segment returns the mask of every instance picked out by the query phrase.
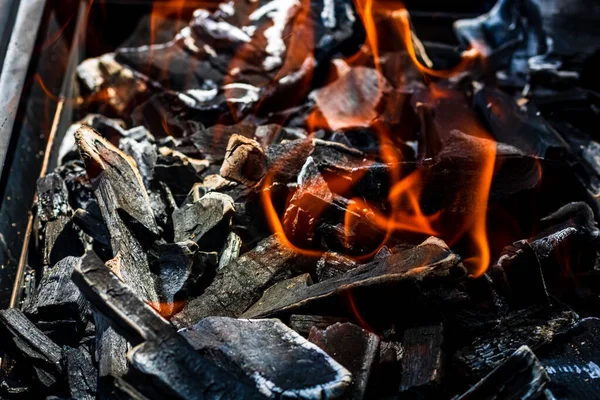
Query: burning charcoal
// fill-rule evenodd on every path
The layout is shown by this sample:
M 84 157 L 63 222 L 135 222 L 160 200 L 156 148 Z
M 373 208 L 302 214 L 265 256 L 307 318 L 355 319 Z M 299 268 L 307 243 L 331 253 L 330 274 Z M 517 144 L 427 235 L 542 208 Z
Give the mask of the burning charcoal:
M 264 153 L 258 142 L 240 135 L 234 134 L 230 138 L 228 143 L 224 161 L 220 169 L 220 175 L 227 179 L 241 183 L 247 186 L 253 186 L 261 180 L 265 173 L 264 157 Z
M 312 327 L 309 335 L 308 340 L 314 343 L 351 372 L 352 376 L 352 381 L 346 398 L 353 399 L 364 399 L 372 369 L 379 352 L 380 340 L 378 336 L 350 323 L 337 323 L 323 330 Z
M 126 117 L 138 99 L 146 95 L 148 89 L 145 83 L 135 77 L 134 73 L 115 60 L 115 53 L 109 53 L 99 57 L 86 60 L 77 67 L 77 75 L 81 90 L 86 97 L 86 105 L 93 108 L 97 107 L 100 112 Z
M 434 282 L 440 279 L 463 279 L 466 275 L 466 269 L 460 262 L 457 256 L 449 250 L 445 243 L 438 239 L 429 238 L 420 245 L 412 249 L 395 254 L 385 260 L 377 260 L 363 265 L 350 271 L 343 275 L 308 286 L 297 286 L 293 290 L 283 291 L 270 288 L 264 292 L 263 297 L 242 315 L 247 318 L 263 317 L 283 313 L 293 312 L 318 301 L 346 294 L 350 291 L 355 289 L 380 285 L 390 285 L 402 282 Z
M 212 398 L 212 396 L 230 399 L 241 398 L 259 398 L 255 391 L 239 382 L 230 375 L 206 359 L 196 354 L 189 344 L 177 334 L 173 327 L 141 299 L 113 273 L 102 262 L 94 253 L 87 253 L 76 267 L 73 276 L 73 280 L 94 306 L 131 344 L 140 344 L 131 350 L 128 355 L 130 364 L 141 374 L 152 377 L 169 395 L 187 399 L 202 397 Z
M 488 329 L 483 331 L 481 335 L 475 338 L 471 344 L 457 351 L 454 356 L 454 361 L 467 376 L 480 378 L 497 366 L 513 352 L 521 346 L 526 345 L 535 350 L 546 344 L 552 342 L 556 335 L 561 333 L 573 326 L 578 318 L 576 314 L 571 311 L 565 311 L 555 307 L 549 308 L 532 307 L 527 309 L 515 311 L 502 318 L 487 325 Z
M 600 371 L 598 364 L 600 357 L 600 320 L 596 318 L 585 318 L 577 323 L 572 329 L 560 335 L 549 345 L 541 348 L 538 352 L 540 361 L 551 378 L 549 387 L 557 398 L 581 399 L 592 398 L 595 394 L 599 393 L 600 385 L 598 378 Z
M 338 323 L 343 324 L 350 321 L 348 319 L 344 318 L 313 315 L 290 315 L 289 326 L 297 332 L 303 336 L 307 337 L 312 327 L 314 327 L 319 330 L 324 330 L 330 326 Z
M 404 353 L 402 359 L 402 378 L 400 388 L 400 392 L 428 390 L 430 391 L 435 390 L 436 385 L 440 384 L 444 373 L 444 355 L 441 347 L 443 343 L 443 328 L 441 324 L 412 328 L 407 329 L 404 333 L 403 341 Z
M 465 393 L 456 400 L 466 400 L 521 399 L 526 400 L 555 399 L 546 388 L 551 380 L 544 368 L 529 347 L 525 346 L 521 346 L 509 357 L 501 364 Z
M 54 220 L 61 216 L 69 216 L 70 208 L 68 200 L 68 192 L 65 183 L 59 174 L 51 173 L 39 179 L 37 183 L 37 194 L 38 198 L 37 215 L 42 222 L 46 222 Z
M 239 257 L 242 245 L 241 238 L 234 232 L 230 232 L 224 245 L 219 255 L 219 259 L 218 268 L 219 270 L 225 267 L 235 260 Z
M 182 154 L 161 146 L 160 151 L 161 154 L 158 158 L 154 171 L 155 178 L 160 181 L 165 183 L 175 197 L 180 198 L 185 197 L 191 189 L 193 185 L 202 180 L 200 174 L 207 168 L 208 164 L 205 160 L 198 160 L 189 158 Z
M 61 348 L 53 342 L 45 335 L 20 311 L 14 308 L 12 309 L 0 310 L 0 329 L 3 339 L 2 350 L 11 356 L 22 360 L 33 368 L 36 377 L 39 383 L 44 386 L 50 387 L 58 382 L 63 371 L 60 363 L 61 357 Z
M 347 388 L 351 379 L 350 372 L 331 358 L 327 354 L 276 319 L 254 320 L 242 320 L 220 317 L 208 317 L 191 327 L 179 332 L 201 355 L 211 359 L 234 375 L 242 373 L 240 379 L 252 382 L 260 393 L 270 398 L 290 397 L 306 399 L 316 396 L 327 398 L 338 398 Z M 304 364 L 303 368 L 296 368 L 299 363 Z M 378 342 L 374 342 L 375 348 Z
M 173 222 L 175 234 L 174 238 L 176 242 L 191 240 L 199 244 L 203 250 L 209 249 L 213 246 L 220 246 L 228 233 L 220 231 L 228 229 L 232 214 L 235 210 L 232 197 L 221 193 L 211 192 L 203 196 L 197 201 L 184 205 L 173 212 Z
M 275 182 L 283 182 L 281 183 L 295 182 L 307 158 L 311 153 L 314 148 L 314 142 L 310 140 L 295 140 L 269 146 L 266 151 L 266 158 L 267 170 L 274 174 L 273 178 Z
M 157 291 L 161 300 L 159 313 L 164 316 L 169 316 L 180 309 L 179 304 L 189 297 L 196 283 L 205 271 L 216 267 L 217 253 L 209 253 L 199 252 L 196 243 L 191 241 L 186 241 L 170 244 L 162 244 L 158 245 L 157 253 L 159 258 L 157 267 L 158 273 Z
M 78 261 L 78 257 L 67 257 L 58 262 L 54 267 L 45 269 L 37 290 L 33 298 L 29 300 L 28 305 L 23 311 L 36 320 L 42 320 L 51 321 L 63 319 L 71 319 L 83 324 L 82 315 L 88 307 L 87 302 L 78 289 L 71 280 L 71 276 L 75 265 Z
M 316 91 L 315 96 L 315 102 L 324 121 L 331 130 L 337 130 L 360 127 L 368 127 L 379 114 L 377 110 L 381 105 L 382 100 L 387 84 L 386 80 L 376 69 L 361 67 L 354 67 L 347 73 L 332 83 Z
M 92 186 L 89 180 L 83 163 L 77 154 L 77 160 L 70 161 L 54 170 L 63 178 L 69 193 L 69 201 L 72 209 L 85 208 L 90 200 L 95 200 L 93 195 Z
M 97 372 L 92 362 L 91 355 L 84 350 L 76 348 L 64 347 L 62 352 L 64 368 L 67 374 L 67 379 L 71 397 L 75 399 L 90 400 L 96 399 L 97 385 Z
M 337 253 L 327 252 L 321 257 L 317 263 L 316 269 L 316 273 L 319 282 L 339 276 L 359 266 L 353 259 Z
M 112 267 L 116 268 L 120 278 L 133 287 L 136 293 L 146 300 L 158 304 L 159 300 L 154 287 L 154 277 L 150 272 L 147 256 L 140 241 L 147 243 L 159 233 L 150 204 L 149 199 L 134 161 L 111 144 L 100 137 L 90 128 L 83 126 L 76 134 L 78 145 L 86 163 L 86 168 L 95 186 L 95 193 L 105 222 L 110 233 L 112 250 L 115 257 Z
M 263 240 L 253 249 L 218 271 L 213 283 L 205 290 L 203 294 L 189 302 L 182 311 L 174 316 L 171 322 L 180 328 L 189 326 L 208 316 L 229 316 L 238 317 L 251 305 L 257 300 L 261 292 L 274 283 L 285 278 L 300 259 L 299 255 L 282 243 L 278 236 L 274 235 Z

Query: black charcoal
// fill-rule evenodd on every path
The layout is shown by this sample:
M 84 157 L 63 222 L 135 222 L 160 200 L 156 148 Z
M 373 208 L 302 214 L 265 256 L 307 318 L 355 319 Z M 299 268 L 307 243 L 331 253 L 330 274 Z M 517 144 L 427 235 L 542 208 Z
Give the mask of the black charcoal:
M 314 315 L 291 315 L 289 321 L 289 326 L 304 337 L 308 336 L 312 326 L 319 330 L 324 330 L 330 326 L 338 323 L 342 324 L 350 321 L 346 318 Z
M 443 325 L 439 323 L 434 325 L 411 328 L 405 330 L 402 343 L 404 349 L 404 353 L 402 359 L 402 377 L 400 387 L 400 392 L 413 391 L 417 391 L 422 389 L 431 390 L 441 383 L 445 370 L 445 365 L 444 354 L 441 347 L 444 339 L 443 334 Z

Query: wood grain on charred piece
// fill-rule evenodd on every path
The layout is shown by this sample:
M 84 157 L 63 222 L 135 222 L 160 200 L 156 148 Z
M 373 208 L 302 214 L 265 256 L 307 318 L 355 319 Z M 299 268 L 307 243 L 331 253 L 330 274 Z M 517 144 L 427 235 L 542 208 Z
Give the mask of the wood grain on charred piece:
M 289 321 L 289 326 L 303 336 L 308 337 L 312 327 L 319 330 L 324 330 L 330 326 L 338 323 L 342 324 L 350 322 L 347 318 L 313 315 L 291 315 Z
M 457 257 L 446 245 L 443 241 L 433 238 L 429 238 L 420 245 L 412 249 L 397 253 L 384 260 L 377 260 L 354 269 L 341 276 L 333 278 L 311 285 L 297 285 L 291 290 L 285 290 L 285 281 L 266 290 L 261 299 L 245 312 L 242 316 L 248 318 L 262 317 L 285 313 L 293 312 L 318 301 L 343 295 L 354 289 L 389 285 L 403 281 L 412 282 L 433 282 L 441 280 L 446 280 L 450 281 L 464 279 L 466 275 L 466 270 Z
M 275 234 L 263 240 L 252 250 L 244 254 L 237 259 L 218 271 L 216 276 L 211 285 L 199 296 L 187 303 L 184 309 L 173 317 L 172 322 L 180 328 L 189 326 L 208 316 L 223 316 L 238 317 L 259 298 L 263 291 L 274 283 L 288 277 L 301 258 L 298 254 L 281 242 Z
M 402 343 L 403 344 L 404 352 L 402 359 L 402 377 L 400 387 L 400 392 L 405 392 L 409 391 L 435 393 L 436 386 L 440 384 L 445 373 L 445 365 L 444 354 L 441 348 L 444 339 L 442 323 L 434 325 L 412 328 L 405 330 Z
M 472 340 L 470 344 L 457 351 L 454 355 L 454 361 L 464 375 L 470 378 L 480 378 L 504 361 L 513 352 L 521 346 L 526 345 L 535 350 L 546 344 L 550 343 L 559 334 L 569 329 L 576 323 L 578 316 L 571 311 L 566 311 L 557 307 L 548 308 L 537 306 L 531 308 L 515 311 L 485 325 L 481 335 Z
M 129 352 L 128 357 L 130 363 L 136 371 L 158 382 L 158 392 L 152 394 L 152 398 L 160 397 L 161 393 L 183 399 L 202 398 L 221 398 L 225 399 L 248 398 L 260 398 L 256 391 L 238 382 L 234 377 L 199 355 L 192 348 L 176 331 L 171 325 L 134 293 L 132 289 L 124 283 L 93 253 L 87 253 L 76 267 L 73 276 L 74 281 L 98 311 L 102 313 L 114 328 L 131 343 L 137 346 Z
M 75 210 L 72 219 L 75 224 L 84 232 L 100 244 L 110 249 L 110 234 L 104 222 L 96 201 L 95 200 L 89 202 L 87 207 L 85 209 L 79 208 Z
M 97 375 L 98 373 L 93 363 L 91 355 L 84 349 L 64 347 L 62 351 L 63 363 L 67 376 L 67 380 L 71 397 L 75 399 L 88 400 L 93 400 L 97 398 L 96 396 L 98 388 Z
M 557 398 L 580 399 L 594 398 L 600 391 L 600 367 L 597 362 L 600 358 L 600 322 L 598 318 L 591 317 L 580 320 L 572 329 L 559 335 L 550 344 L 539 349 L 537 353 L 540 360 L 551 380 L 548 386 Z
M 61 348 L 53 342 L 41 331 L 20 311 L 13 308 L 14 309 L 0 310 L 0 329 L 3 340 L 0 346 L 6 353 L 17 359 L 21 360 L 32 368 L 38 383 L 46 387 L 50 387 L 54 385 L 59 381 L 63 371 L 61 364 Z
M 465 393 L 460 396 L 457 400 L 488 400 L 503 399 L 540 400 L 544 399 L 548 400 L 556 398 L 547 389 L 550 379 L 546 371 L 530 348 L 526 346 L 521 346 L 501 364 Z
M 91 128 L 84 126 L 74 134 L 86 165 L 101 212 L 110 234 L 112 248 L 115 261 L 112 265 L 118 268 L 115 272 L 145 300 L 158 304 L 159 300 L 154 287 L 154 277 L 151 273 L 144 245 L 152 242 L 158 235 L 158 230 L 147 193 L 136 165 L 133 159 L 96 134 Z
M 189 328 L 183 329 L 180 333 L 199 353 L 222 367 L 243 381 L 247 381 L 254 386 L 264 395 L 270 398 L 296 398 L 307 399 L 319 396 L 326 398 L 337 398 L 347 390 L 352 375 L 330 356 L 276 319 L 250 320 L 241 320 L 223 317 L 208 317 Z M 303 368 L 297 368 L 301 363 Z
M 86 313 L 89 306 L 77 287 L 72 281 L 71 277 L 73 270 L 79 259 L 76 257 L 66 257 L 50 268 L 45 268 L 41 279 L 34 294 L 24 302 L 23 311 L 29 316 L 37 321 L 47 321 L 72 320 L 81 325 L 84 323 Z
M 315 272 L 319 282 L 339 276 L 359 266 L 359 264 L 351 258 L 338 253 L 330 252 L 325 252 L 317 262 L 316 268 L 316 272 Z
M 597 227 L 591 207 L 582 202 L 567 204 L 541 221 L 542 231 L 532 238 L 517 242 L 505 249 L 501 257 L 491 271 L 492 276 L 496 284 L 510 291 L 509 295 L 514 297 L 518 303 L 537 301 L 547 301 L 546 289 L 555 295 L 571 295 L 577 278 L 577 274 L 591 270 L 596 260 L 596 249 L 600 232 Z
M 266 171 L 265 169 L 264 154 L 263 150 L 258 142 L 240 135 L 234 134 L 230 138 L 228 143 L 224 161 L 220 169 L 220 175 L 227 179 L 241 183 L 247 186 L 253 186 L 261 180 Z
M 347 398 L 357 400 L 364 399 L 372 370 L 379 353 L 380 340 L 378 336 L 359 327 L 350 323 L 336 323 L 323 330 L 313 327 L 311 328 L 308 340 L 314 343 L 332 357 L 343 366 L 349 370 L 352 375 L 352 382 L 348 391 Z
M 184 205 L 173 212 L 174 238 L 176 242 L 191 240 L 197 243 L 202 250 L 217 249 L 221 246 L 229 231 L 229 226 L 232 214 L 235 210 L 233 200 L 230 196 L 220 193 L 212 192 L 206 194 L 196 201 Z
M 240 237 L 234 232 L 230 232 L 222 249 L 219 255 L 218 264 L 218 269 L 222 269 L 228 265 L 239 257 L 242 246 L 242 241 Z

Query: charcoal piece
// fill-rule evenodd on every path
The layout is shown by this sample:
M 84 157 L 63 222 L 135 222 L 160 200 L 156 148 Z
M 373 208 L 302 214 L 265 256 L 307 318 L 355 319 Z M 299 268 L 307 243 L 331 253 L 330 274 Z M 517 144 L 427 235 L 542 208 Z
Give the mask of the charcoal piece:
M 152 398 L 205 399 L 221 399 L 225 400 L 244 399 L 265 399 L 262 395 L 251 386 L 246 384 L 194 351 L 191 345 L 181 336 L 174 334 L 159 340 L 148 340 L 134 347 L 128 354 L 128 360 L 135 372 L 151 379 L 151 383 L 157 386 L 147 394 Z
M 60 363 L 61 359 L 61 348 L 53 342 L 45 335 L 20 311 L 14 308 L 12 309 L 0 310 L 0 329 L 3 339 L 2 350 L 14 358 L 21 360 L 32 367 L 36 378 L 39 383 L 46 387 L 50 387 L 57 383 L 60 379 L 63 369 Z
M 569 329 L 576 323 L 578 316 L 571 311 L 566 311 L 557 307 L 546 308 L 548 307 L 535 306 L 526 309 L 514 311 L 506 316 L 486 324 L 481 334 L 474 339 L 470 344 L 457 351 L 453 357 L 455 363 L 462 373 L 470 377 L 480 379 L 486 374 L 505 360 L 513 352 L 521 346 L 526 345 L 535 350 L 546 344 L 552 342 L 557 335 Z
M 54 220 L 61 216 L 68 216 L 70 211 L 67 188 L 63 179 L 57 173 L 51 173 L 39 179 L 37 183 L 37 216 L 42 222 L 46 222 Z
M 526 154 L 540 157 L 561 160 L 568 151 L 568 147 L 566 143 L 541 115 L 538 109 L 532 104 L 518 106 L 513 97 L 497 89 L 482 87 L 475 95 L 475 102 L 476 108 L 486 121 L 495 139 L 499 142 L 514 146 Z
M 31 316 L 37 320 L 43 320 L 50 321 L 64 319 L 70 319 L 77 320 L 83 323 L 82 319 L 84 313 L 87 308 L 87 302 L 75 284 L 72 282 L 71 277 L 74 267 L 78 261 L 78 257 L 66 257 L 51 268 L 45 268 L 41 279 L 38 285 L 37 291 L 24 310 L 27 315 Z
M 340 130 L 361 127 L 368 127 L 378 115 L 378 110 L 388 83 L 385 78 L 377 70 L 360 66 L 349 69 L 350 71 L 332 83 L 316 91 L 315 96 L 315 101 L 317 108 L 325 123 L 332 130 Z
M 167 152 L 161 149 L 161 156 L 159 156 L 154 170 L 155 178 L 160 181 L 165 183 L 169 188 L 175 197 L 184 197 L 190 190 L 194 184 L 202 180 L 199 171 L 202 171 L 201 167 L 202 163 L 198 160 L 195 162 L 191 159 L 185 156 L 181 157 L 175 151 Z
M 62 259 L 69 256 L 79 256 L 83 254 L 84 246 L 80 237 L 79 232 L 70 217 L 64 216 L 58 216 L 56 219 L 46 222 L 43 229 L 44 237 L 44 247 L 42 251 L 42 263 L 47 266 L 52 266 Z
M 476 48 L 486 62 L 503 66 L 518 46 L 524 41 L 535 38 L 534 48 L 536 48 L 535 54 L 545 54 L 548 50 L 547 36 L 542 26 L 540 6 L 531 0 L 520 1 L 510 0 L 499 0 L 489 12 L 476 18 L 459 20 L 454 23 L 454 30 L 458 38 L 466 46 Z
M 423 389 L 430 389 L 440 384 L 444 374 L 444 355 L 441 348 L 444 339 L 442 323 L 432 325 L 412 328 L 405 330 L 402 343 L 404 348 L 404 353 L 402 359 L 402 377 L 400 387 L 401 392 Z
M 225 157 L 220 169 L 220 175 L 227 179 L 241 183 L 247 186 L 253 186 L 261 180 L 265 173 L 264 154 L 263 150 L 258 142 L 240 135 L 235 134 L 230 137 L 227 147 Z
M 277 236 L 273 235 L 263 240 L 252 250 L 245 253 L 237 259 L 218 271 L 213 283 L 199 296 L 188 302 L 182 312 L 175 315 L 171 321 L 176 326 L 180 328 L 189 326 L 208 316 L 223 316 L 238 317 L 250 306 L 254 303 L 265 289 L 274 283 L 286 278 L 301 259 L 297 253 L 287 247 Z
M 402 361 L 404 354 L 404 348 L 400 342 L 390 341 L 382 341 L 380 345 L 380 350 L 374 376 L 375 380 L 370 386 L 376 388 L 377 395 L 382 397 L 387 396 L 393 396 L 397 394 L 402 375 Z
M 87 172 L 91 179 L 96 181 L 98 186 L 97 191 L 108 197 L 108 193 L 104 194 L 110 190 L 112 195 L 113 205 L 101 204 L 108 201 L 100 195 L 99 203 L 103 209 L 103 214 L 110 228 L 110 219 L 106 214 L 109 210 L 113 212 L 119 211 L 131 218 L 126 222 L 144 229 L 146 234 L 157 235 L 157 227 L 151 209 L 146 191 L 135 161 L 130 157 L 99 136 L 92 128 L 82 126 L 75 135 L 79 149 L 86 164 Z
M 363 152 L 356 149 L 352 146 L 347 146 L 343 144 L 317 139 L 313 139 L 313 144 L 314 148 L 310 154 L 321 171 L 328 167 L 335 167 L 347 170 L 365 165 L 366 156 Z
M 479 400 L 506 399 L 522 399 L 527 400 L 550 399 L 555 399 L 547 390 L 550 379 L 540 362 L 530 348 L 526 346 L 521 346 L 501 364 L 466 392 L 457 398 L 457 400 L 466 400 L 475 399 Z
M 73 222 L 85 233 L 102 245 L 110 248 L 110 236 L 99 209 L 96 201 L 89 201 L 85 209 L 80 208 L 75 211 L 72 218 Z
M 223 242 L 219 239 L 226 237 L 227 232 L 220 232 L 228 229 L 229 222 L 232 214 L 235 210 L 233 200 L 230 196 L 220 193 L 212 192 L 202 196 L 199 200 L 189 204 L 185 204 L 180 208 L 173 212 L 174 238 L 176 242 L 191 240 L 199 244 L 203 250 L 210 246 L 211 244 L 221 246 Z M 212 233 L 205 237 L 208 232 Z M 225 229 L 218 229 L 223 226 Z
M 242 245 L 242 241 L 240 237 L 234 232 L 230 232 L 222 249 L 219 255 L 218 269 L 220 270 L 228 265 L 239 257 Z
M 268 147 L 265 154 L 266 158 L 266 163 L 267 169 L 272 177 L 274 182 L 279 182 L 283 183 L 296 182 L 299 174 L 308 157 L 314 149 L 314 141 L 310 140 L 304 140 L 300 139 L 287 142 L 275 144 Z
M 599 380 L 600 368 L 597 363 L 600 358 L 600 346 L 598 342 L 600 337 L 600 319 L 591 317 L 580 320 L 571 330 L 560 335 L 550 344 L 541 348 L 536 352 L 541 363 L 552 380 L 548 386 L 557 399 L 583 399 L 592 398 L 600 392 L 600 384 Z
M 220 125 L 215 125 L 198 131 L 191 135 L 190 139 L 199 152 L 205 156 L 203 157 L 211 162 L 222 162 L 226 156 L 228 143 L 233 135 L 236 135 L 248 138 L 254 138 L 255 126 L 239 124 L 234 126 Z
M 150 201 L 135 163 L 131 158 L 95 133 L 91 128 L 84 126 L 75 135 L 81 153 L 86 162 L 86 168 L 94 186 L 94 192 L 103 217 L 109 231 L 114 258 L 111 266 L 121 278 L 135 290 L 142 298 L 155 304 L 160 303 L 155 288 L 154 276 L 151 274 L 146 252 L 143 246 L 148 246 L 158 234 L 158 228 L 151 208 Z
M 76 72 L 82 93 L 86 99 L 84 107 L 103 114 L 114 115 L 124 118 L 131 112 L 135 104 L 148 95 L 148 87 L 146 83 L 136 77 L 134 73 L 115 60 L 115 53 L 108 53 L 99 57 L 85 60 L 78 66 Z
M 325 210 L 333 203 L 333 196 L 326 182 L 320 173 L 312 157 L 309 156 L 306 161 L 297 179 L 298 188 L 292 197 L 289 202 L 283 218 L 283 224 L 286 234 L 292 242 L 296 243 L 305 247 L 313 242 L 316 226 Z
M 216 265 L 217 253 L 209 253 L 199 252 L 196 243 L 191 241 L 158 245 L 157 253 L 159 258 L 156 266 L 158 278 L 157 279 L 157 291 L 161 301 L 159 311 L 162 316 L 169 316 L 181 309 L 181 305 L 188 297 L 191 293 L 198 280 L 206 270 L 213 269 Z
M 156 145 L 152 143 L 146 138 L 143 140 L 137 140 L 133 138 L 126 137 L 119 140 L 119 148 L 133 158 L 140 174 L 145 187 L 149 187 L 154 175 L 154 169 L 158 159 Z
M 129 362 L 139 372 L 152 378 L 170 394 L 184 398 L 212 397 L 231 398 L 257 398 L 255 391 L 245 386 L 211 362 L 197 355 L 188 343 L 176 333 L 172 326 L 138 296 L 112 272 L 102 262 L 95 254 L 90 252 L 84 256 L 74 270 L 73 280 L 94 306 L 110 323 L 113 328 L 126 338 L 133 345 L 139 344 L 128 353 Z
M 316 274 L 319 282 L 339 276 L 359 266 L 359 264 L 352 259 L 341 254 L 332 252 L 325 252 L 317 262 L 316 270 Z
M 78 348 L 64 347 L 62 351 L 64 369 L 67 375 L 67 380 L 71 397 L 75 399 L 90 400 L 96 399 L 97 387 L 97 371 L 93 364 L 91 356 L 85 349 Z
M 350 399 L 364 399 L 372 370 L 379 353 L 380 340 L 378 336 L 359 327 L 350 323 L 336 323 L 323 330 L 313 327 L 311 328 L 308 340 L 314 343 L 332 357 L 343 366 L 349 370 L 352 375 L 352 380 L 346 396 Z
M 94 311 L 95 340 L 94 341 L 95 359 L 98 365 L 99 386 L 110 385 L 113 380 L 126 374 L 128 370 L 126 355 L 128 348 L 127 340 L 112 327 L 107 319 L 100 312 Z
M 347 318 L 313 315 L 291 315 L 289 321 L 289 326 L 304 337 L 308 336 L 312 326 L 319 330 L 324 330 L 330 326 L 338 323 L 343 324 L 349 322 Z
M 223 317 L 208 317 L 193 326 L 180 331 L 181 335 L 202 355 L 210 359 L 233 374 L 242 374 L 241 378 L 251 381 L 262 394 L 270 398 L 312 398 L 317 395 L 326 398 L 335 398 L 344 392 L 350 383 L 351 375 L 345 368 L 324 352 L 276 319 L 254 320 L 241 320 Z M 304 367 L 298 368 L 301 363 Z
M 534 304 L 544 304 L 549 305 L 550 301 L 540 263 L 535 252 L 529 243 L 525 240 L 521 240 L 510 245 L 504 248 L 498 260 L 490 269 L 490 274 L 499 291 L 513 306 L 517 307 L 530 306 Z
M 133 384 L 128 382 L 122 378 L 115 379 L 111 388 L 112 389 L 111 393 L 116 399 L 121 400 L 150 400 L 150 398 L 138 390 Z
M 404 281 L 411 282 L 434 282 L 441 279 L 447 279 L 448 281 L 464 279 L 467 273 L 465 268 L 454 253 L 453 254 L 442 240 L 431 237 L 415 248 L 398 253 L 385 260 L 377 260 L 363 265 L 350 271 L 343 275 L 308 286 L 298 286 L 286 292 L 277 291 L 277 296 L 271 295 L 271 289 L 266 290 L 261 299 L 241 315 L 246 318 L 262 317 L 285 313 L 293 312 L 318 301 L 346 294 L 352 290 L 363 287 L 371 287 L 379 285 L 390 285 Z
M 61 175 L 67 187 L 69 195 L 69 202 L 72 209 L 76 209 L 80 208 L 85 209 L 88 202 L 94 198 L 92 188 L 83 163 L 80 159 L 79 153 L 77 154 L 77 159 L 68 162 L 56 168 L 55 172 Z

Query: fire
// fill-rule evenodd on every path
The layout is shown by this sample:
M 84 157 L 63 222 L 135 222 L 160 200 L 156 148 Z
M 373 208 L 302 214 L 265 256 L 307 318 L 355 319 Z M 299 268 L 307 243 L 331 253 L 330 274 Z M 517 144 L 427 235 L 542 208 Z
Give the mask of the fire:
M 461 127 L 468 126 L 466 146 L 476 163 L 476 177 L 466 180 L 466 184 L 455 193 L 456 202 L 428 215 L 422 208 L 424 190 L 432 190 L 427 181 L 427 169 L 422 166 L 405 171 L 406 162 L 395 144 L 396 133 L 377 118 L 370 122 L 370 127 L 380 141 L 379 159 L 387 168 L 390 186 L 385 210 L 381 210 L 361 197 L 352 197 L 348 203 L 343 222 L 347 245 L 355 223 L 365 220 L 385 234 L 382 242 L 368 254 L 354 256 L 359 260 L 366 260 L 371 257 L 394 236 L 400 233 L 408 233 L 440 237 L 452 246 L 458 243 L 467 249 L 462 253 L 465 262 L 473 276 L 479 276 L 484 273 L 490 262 L 490 252 L 486 229 L 486 219 L 488 198 L 495 167 L 496 145 L 489 134 L 474 121 L 465 120 L 473 116 L 462 116 Z M 384 11 L 393 22 L 411 62 L 423 74 L 430 91 L 431 101 L 435 104 L 442 99 L 452 99 L 452 91 L 429 81 L 428 77 L 448 79 L 470 69 L 479 56 L 477 49 L 470 49 L 462 53 L 460 63 L 448 70 L 439 70 L 424 64 L 425 50 L 413 34 L 407 10 L 403 7 L 395 10 L 375 9 L 373 0 L 356 0 L 356 7 L 365 28 L 366 40 L 362 50 L 343 61 L 349 68 L 372 65 L 382 78 L 377 27 L 374 14 Z M 273 203 L 271 189 L 278 166 L 274 166 L 263 181 L 262 197 L 266 216 L 271 228 L 287 246 L 303 254 L 319 257 L 322 251 L 301 246 L 290 236 Z M 341 180 L 333 182 L 328 179 L 327 184 L 335 193 L 351 192 L 353 182 Z M 328 126 L 324 116 L 316 112 L 311 114 L 307 123 L 312 131 Z M 325 211 L 312 203 L 311 216 L 316 219 Z M 385 91 L 385 78 L 378 79 L 379 94 Z M 454 208 L 465 207 L 469 212 L 457 213 Z M 368 59 L 364 54 L 369 54 L 372 59 Z M 304 232 L 309 237 L 313 232 Z M 365 100 L 372 102 L 372 97 Z M 289 157 L 298 156 L 291 153 Z M 294 47 L 289 45 L 293 53 Z

